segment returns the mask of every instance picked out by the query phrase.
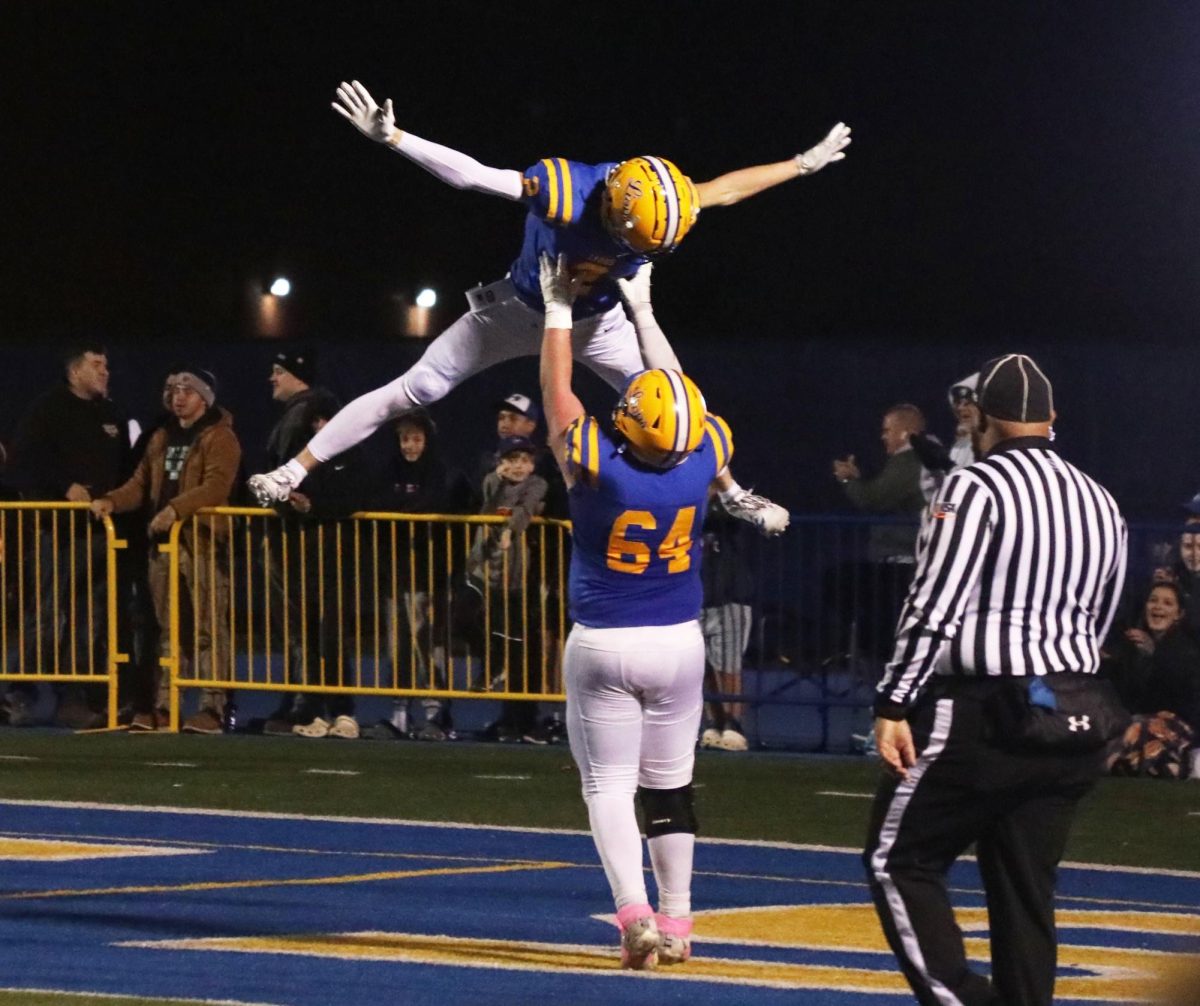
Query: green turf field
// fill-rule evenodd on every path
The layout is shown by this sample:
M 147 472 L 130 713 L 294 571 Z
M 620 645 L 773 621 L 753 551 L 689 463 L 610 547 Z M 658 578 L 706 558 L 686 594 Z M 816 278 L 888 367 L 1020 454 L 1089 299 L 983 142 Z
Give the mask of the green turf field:
M 92 734 L 10 729 L 0 731 L 0 798 L 142 804 L 586 829 L 586 819 L 573 765 L 566 748 L 449 743 L 315 741 L 289 738 Z M 878 764 L 861 758 L 747 753 L 700 752 L 697 761 L 697 799 L 703 835 L 856 847 L 861 843 Z M 1163 868 L 1200 870 L 1200 782 L 1105 779 L 1081 808 L 1066 856 L 1071 860 Z
M 15 991 L 0 991 L 0 1006 L 179 1006 L 197 1001 L 182 998 L 178 999 L 168 999 L 113 996 L 91 993 L 86 993 Z

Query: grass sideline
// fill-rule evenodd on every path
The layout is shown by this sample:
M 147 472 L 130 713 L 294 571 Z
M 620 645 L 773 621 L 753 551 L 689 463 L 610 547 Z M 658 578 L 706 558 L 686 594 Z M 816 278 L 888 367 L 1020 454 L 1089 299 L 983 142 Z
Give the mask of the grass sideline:
M 429 820 L 531 827 L 587 829 L 575 768 L 565 747 L 536 747 L 473 743 L 353 742 L 284 738 L 106 734 L 72 735 L 57 730 L 0 730 L 0 799 L 55 800 Z M 858 847 L 863 842 L 870 800 L 879 771 L 876 763 L 861 758 L 782 754 L 699 752 L 697 760 L 697 807 L 704 836 Z M 1067 860 L 1162 869 L 1197 870 L 1195 850 L 1200 844 L 1200 783 L 1105 778 L 1084 804 L 1073 828 Z

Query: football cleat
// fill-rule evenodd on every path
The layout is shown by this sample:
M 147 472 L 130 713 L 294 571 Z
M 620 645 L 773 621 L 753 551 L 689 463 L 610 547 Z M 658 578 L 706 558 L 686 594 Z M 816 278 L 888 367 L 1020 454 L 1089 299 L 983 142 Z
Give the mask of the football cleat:
M 790 522 L 790 515 L 786 509 L 764 497 L 745 491 L 730 501 L 723 501 L 724 508 L 729 515 L 737 519 L 745 521 L 755 526 L 764 537 L 772 537 L 782 534 Z
M 652 908 L 648 904 L 626 905 L 617 912 L 617 919 L 621 934 L 621 968 L 631 970 L 655 970 L 658 962 L 658 949 L 660 937 Z
M 267 473 L 253 475 L 247 481 L 247 486 L 259 505 L 264 508 L 270 508 L 273 504 L 287 502 L 295 485 L 291 475 L 286 469 L 281 467 Z
M 613 238 L 633 251 L 645 255 L 670 252 L 677 246 L 695 223 L 701 207 L 696 185 L 671 162 L 658 157 L 642 156 L 618 163 L 609 171 L 601 206 L 601 214 L 605 227 Z
M 682 462 L 702 442 L 707 411 L 703 396 L 693 381 L 677 370 L 657 369 L 643 371 L 631 378 L 614 410 L 612 418 L 616 429 L 638 460 L 653 467 L 670 468 Z
M 703 731 L 700 741 L 700 747 L 706 749 L 719 748 L 721 745 L 722 732 L 714 727 L 708 727 Z
M 666 966 L 679 964 L 689 959 L 691 952 L 691 936 L 693 925 L 692 919 L 676 918 L 659 913 L 654 917 L 659 933 L 659 940 L 657 956 L 659 964 Z

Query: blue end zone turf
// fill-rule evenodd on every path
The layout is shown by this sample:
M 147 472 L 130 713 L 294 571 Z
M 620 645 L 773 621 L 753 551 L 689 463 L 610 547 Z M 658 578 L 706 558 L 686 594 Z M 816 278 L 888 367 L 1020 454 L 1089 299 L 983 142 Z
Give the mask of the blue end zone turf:
M 5 865 L 0 891 L 0 988 L 41 988 L 306 1006 L 343 1002 L 390 1003 L 686 1003 L 898 1006 L 912 1001 L 882 940 L 855 852 L 765 843 L 702 840 L 697 850 L 694 894 L 697 938 L 692 962 L 648 976 L 620 972 L 605 880 L 587 834 L 399 822 L 5 802 L 0 848 Z M 1121 869 L 1065 867 L 1060 875 L 1060 1003 L 1132 1001 L 1154 976 L 1200 954 L 1200 874 L 1167 875 Z M 972 957 L 986 959 L 986 921 L 974 865 L 957 866 L 950 880 Z

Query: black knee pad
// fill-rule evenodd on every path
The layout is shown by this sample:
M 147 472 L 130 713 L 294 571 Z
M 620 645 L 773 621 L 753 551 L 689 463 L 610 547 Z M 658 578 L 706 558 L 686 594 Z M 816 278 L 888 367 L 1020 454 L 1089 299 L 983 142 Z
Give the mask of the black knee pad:
M 638 795 L 643 814 L 646 838 L 652 838 L 671 833 L 697 833 L 698 825 L 694 809 L 693 787 L 690 783 L 682 787 L 668 790 L 638 787 Z

